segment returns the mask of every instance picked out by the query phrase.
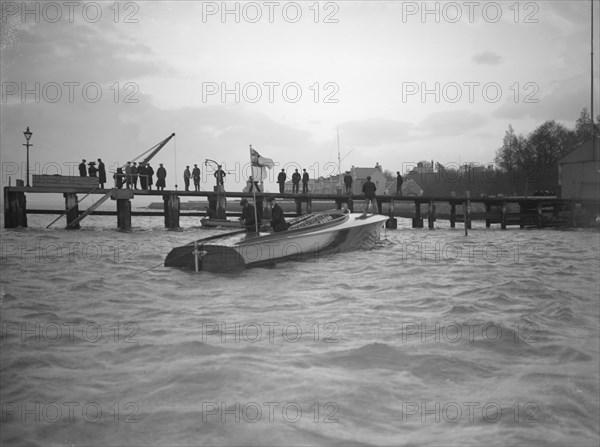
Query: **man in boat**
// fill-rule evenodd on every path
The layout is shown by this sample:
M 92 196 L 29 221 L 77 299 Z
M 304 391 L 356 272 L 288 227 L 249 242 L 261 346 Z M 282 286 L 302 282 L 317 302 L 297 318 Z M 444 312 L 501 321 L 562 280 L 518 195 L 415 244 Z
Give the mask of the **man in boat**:
M 369 204 L 372 204 L 372 210 L 373 214 L 378 214 L 379 212 L 376 200 L 376 185 L 371 181 L 371 177 L 367 175 L 367 181 L 363 184 L 362 191 L 365 197 L 364 213 L 367 214 L 369 208 Z
M 272 198 L 268 200 L 272 203 L 271 218 L 271 226 L 274 232 L 279 232 L 284 231 L 288 229 L 289 225 L 285 220 L 283 210 L 279 204 L 275 201 L 276 200 Z
M 255 210 L 254 206 L 249 203 L 247 199 L 243 198 L 240 202 L 240 206 L 242 206 L 242 213 L 241 220 L 243 224 L 247 231 L 256 231 L 260 228 L 261 222 L 260 216 L 258 216 L 258 225 L 256 225 L 255 215 Z

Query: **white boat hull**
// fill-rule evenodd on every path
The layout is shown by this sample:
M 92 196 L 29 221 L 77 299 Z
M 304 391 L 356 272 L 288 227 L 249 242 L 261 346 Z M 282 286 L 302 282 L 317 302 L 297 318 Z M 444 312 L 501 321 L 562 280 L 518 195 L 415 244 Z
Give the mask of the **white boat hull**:
M 200 240 L 182 247 L 177 247 L 170 253 L 165 261 L 165 266 L 170 266 L 196 269 L 196 256 L 199 269 L 213 271 L 225 271 L 257 266 L 263 266 L 286 260 L 315 259 L 329 257 L 344 251 L 373 248 L 388 217 L 381 215 L 344 214 L 338 216 L 329 222 L 275 233 L 262 233 L 258 235 L 242 231 Z

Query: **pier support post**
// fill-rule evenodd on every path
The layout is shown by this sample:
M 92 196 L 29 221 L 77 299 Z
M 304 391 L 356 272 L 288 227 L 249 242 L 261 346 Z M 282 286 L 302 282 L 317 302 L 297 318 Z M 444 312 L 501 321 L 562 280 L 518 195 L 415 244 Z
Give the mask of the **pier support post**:
M 179 229 L 180 201 L 179 196 L 175 193 L 171 193 L 163 195 L 164 204 L 164 208 L 165 228 L 174 229 Z
M 131 229 L 131 201 L 127 199 L 117 199 L 117 224 L 119 229 L 127 231 Z
M 10 187 L 4 187 L 4 227 L 7 228 L 27 227 L 26 200 L 24 192 L 14 192 L 10 191 Z
M 490 203 L 488 202 L 485 203 L 486 221 L 485 219 L 486 228 L 490 228 L 491 224 L 491 209 L 492 207 Z
M 472 222 L 471 215 L 471 208 L 470 191 L 466 191 L 466 195 L 467 199 L 466 204 L 466 208 L 465 212 L 466 212 L 465 218 L 466 226 L 467 229 L 471 229 Z
M 430 229 L 434 229 L 435 215 L 435 205 L 433 201 L 434 200 L 430 200 L 428 204 L 428 228 Z
M 506 202 L 502 202 L 501 209 L 501 229 L 506 230 L 507 224 L 507 207 Z
M 77 194 L 73 193 L 63 193 L 65 200 L 65 209 L 67 210 L 66 214 L 67 224 L 68 229 L 80 229 L 80 225 L 81 224 L 77 223 L 71 226 L 71 223 L 76 220 L 79 216 L 79 210 L 78 205 Z
M 302 214 L 302 203 L 300 199 L 295 199 L 296 210 L 296 214 L 297 216 L 301 216 Z
M 454 203 L 450 203 L 450 226 L 451 228 L 455 228 L 456 222 L 456 204 Z
M 413 219 L 413 223 L 412 227 L 415 228 L 423 228 L 423 219 L 421 218 L 420 209 L 420 203 L 419 201 L 415 201 L 415 216 Z
M 309 199 L 307 199 L 307 212 L 308 214 L 312 213 L 312 201 L 309 197 Z
M 543 224 L 543 216 L 542 203 L 538 201 L 536 208 L 536 225 L 538 229 L 542 228 Z

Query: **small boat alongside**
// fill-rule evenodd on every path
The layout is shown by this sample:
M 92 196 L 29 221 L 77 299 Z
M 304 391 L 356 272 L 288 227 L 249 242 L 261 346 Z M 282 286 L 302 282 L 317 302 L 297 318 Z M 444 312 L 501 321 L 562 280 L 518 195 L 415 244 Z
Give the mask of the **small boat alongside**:
M 236 228 L 238 229 L 243 228 L 241 221 L 237 220 L 233 220 L 213 218 L 207 218 L 201 218 L 201 226 L 208 228 Z
M 232 272 L 252 267 L 273 265 L 278 262 L 289 260 L 298 260 L 314 257 L 324 258 L 345 251 L 373 248 L 388 217 L 380 214 L 369 214 L 351 213 L 340 210 L 305 215 L 290 221 L 289 230 L 278 232 L 261 232 L 257 234 L 241 230 L 197 240 L 186 245 L 174 248 L 166 257 L 164 266 L 216 272 Z

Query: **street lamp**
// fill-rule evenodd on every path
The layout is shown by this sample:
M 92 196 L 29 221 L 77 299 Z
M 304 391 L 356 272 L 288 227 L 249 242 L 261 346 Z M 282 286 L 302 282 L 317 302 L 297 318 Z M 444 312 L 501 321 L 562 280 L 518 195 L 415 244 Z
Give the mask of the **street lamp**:
M 32 133 L 29 128 L 30 127 L 27 127 L 27 131 L 23 132 L 26 139 L 26 143 L 22 145 L 26 146 L 27 150 L 27 167 L 26 165 L 27 173 L 26 186 L 30 188 L 29 179 L 29 150 L 30 146 L 34 146 L 33 145 L 29 143 L 29 141 L 32 135 Z

